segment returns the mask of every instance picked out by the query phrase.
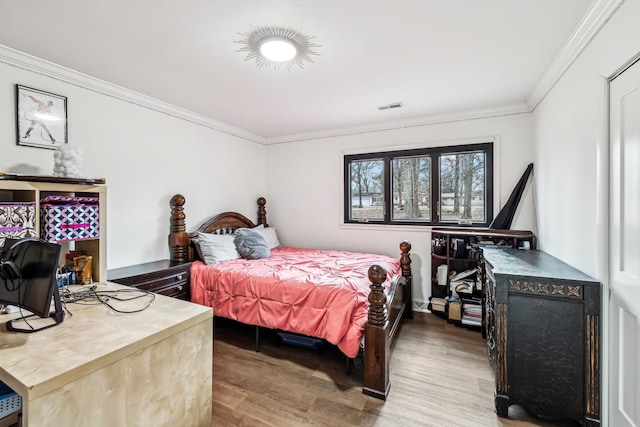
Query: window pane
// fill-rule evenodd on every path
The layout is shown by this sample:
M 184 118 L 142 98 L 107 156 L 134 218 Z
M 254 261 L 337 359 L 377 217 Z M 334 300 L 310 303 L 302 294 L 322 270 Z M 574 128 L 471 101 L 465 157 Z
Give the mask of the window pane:
M 425 221 L 430 221 L 431 217 L 430 204 L 431 200 L 430 193 L 430 166 L 431 159 L 427 156 L 413 157 L 396 158 L 392 159 L 392 189 L 393 203 L 392 220 Z
M 486 222 L 486 195 L 485 172 L 485 156 L 483 152 L 474 152 L 470 153 L 454 153 L 440 156 L 440 221 L 453 221 L 457 222 L 462 220 L 474 222 Z
M 350 183 L 350 199 L 351 203 L 350 215 L 350 219 L 355 220 L 362 220 L 366 219 L 379 220 L 384 220 L 384 176 L 383 172 L 384 164 L 383 160 L 379 159 L 371 160 L 352 160 L 349 165 Z

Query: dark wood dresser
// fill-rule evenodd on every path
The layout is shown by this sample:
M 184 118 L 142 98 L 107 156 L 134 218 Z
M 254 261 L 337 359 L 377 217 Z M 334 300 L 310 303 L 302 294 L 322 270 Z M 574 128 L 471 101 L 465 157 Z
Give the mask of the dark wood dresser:
M 495 402 L 498 416 L 507 417 L 509 405 L 518 404 L 539 417 L 549 419 L 574 419 L 587 426 L 600 425 L 600 283 L 583 273 L 542 251 L 532 250 L 482 248 L 483 273 L 485 278 L 487 319 L 486 328 L 489 358 L 496 371 Z
M 142 289 L 172 297 L 190 301 L 190 269 L 191 263 L 178 263 L 167 260 L 162 260 L 110 270 L 106 274 L 109 281 Z

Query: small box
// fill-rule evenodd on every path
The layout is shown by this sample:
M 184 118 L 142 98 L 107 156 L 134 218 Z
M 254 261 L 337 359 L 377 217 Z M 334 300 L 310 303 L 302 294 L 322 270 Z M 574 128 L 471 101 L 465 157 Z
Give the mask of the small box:
M 0 247 L 4 247 L 4 242 L 6 238 L 21 238 L 36 237 L 35 222 L 35 202 L 0 202 Z
M 11 414 L 21 410 L 22 404 L 22 400 L 20 395 L 15 392 L 5 384 L 2 382 L 0 382 L 0 418 L 4 418 Z
M 436 271 L 437 271 L 436 275 L 437 279 L 437 284 L 441 286 L 447 286 L 448 270 L 447 264 L 443 264 L 439 266 L 438 266 Z
M 46 240 L 53 242 L 85 240 L 99 238 L 99 199 L 95 197 L 48 196 L 41 200 L 41 226 L 42 230 L 41 237 Z
M 319 354 L 324 348 L 325 346 L 325 341 L 322 339 L 299 334 L 289 333 L 291 332 L 277 331 L 278 343 L 280 343 L 300 347 L 312 350 Z
M 456 320 L 458 321 L 462 319 L 461 310 L 462 304 L 460 303 L 449 303 L 448 308 L 448 316 L 449 320 Z

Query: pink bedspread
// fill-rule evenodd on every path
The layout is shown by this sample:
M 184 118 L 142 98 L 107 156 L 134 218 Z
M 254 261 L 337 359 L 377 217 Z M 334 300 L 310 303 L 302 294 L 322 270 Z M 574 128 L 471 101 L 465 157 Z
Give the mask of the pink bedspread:
M 215 315 L 236 320 L 244 323 L 293 332 L 326 339 L 330 343 L 337 345 L 348 358 L 357 356 L 367 318 L 369 286 L 368 270 L 371 265 L 378 264 L 387 270 L 387 288 L 391 278 L 401 272 L 399 260 L 386 256 L 350 252 L 285 247 L 272 250 L 269 259 L 251 260 L 240 259 L 209 265 L 196 260 L 191 267 L 191 301 L 212 307 Z

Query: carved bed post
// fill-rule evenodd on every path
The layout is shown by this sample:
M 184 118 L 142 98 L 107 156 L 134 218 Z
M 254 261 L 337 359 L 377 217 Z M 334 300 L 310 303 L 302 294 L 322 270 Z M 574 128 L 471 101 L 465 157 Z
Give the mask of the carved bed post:
M 257 199 L 258 209 L 258 220 L 257 225 L 261 225 L 261 224 L 265 227 L 269 226 L 267 222 L 266 215 L 266 209 L 265 207 L 266 203 L 266 199 L 263 197 L 261 197 Z
M 404 317 L 411 319 L 413 319 L 412 298 L 412 276 L 410 252 L 412 246 L 410 242 L 406 241 L 401 241 L 400 246 L 401 253 L 400 262 L 402 271 L 402 275 L 406 281 L 406 285 L 403 294 L 405 305 Z
M 363 393 L 372 396 L 382 399 L 386 399 L 390 388 L 389 368 L 390 356 L 390 344 L 388 334 L 388 314 L 386 305 L 387 299 L 383 285 L 387 275 L 386 270 L 377 264 L 369 268 L 368 275 L 372 284 L 370 285 L 368 322 L 365 328 L 364 373 L 365 371 Z
M 170 201 L 171 210 L 170 223 L 170 233 L 168 237 L 170 252 L 170 260 L 174 262 L 185 263 L 188 259 L 187 248 L 189 244 L 190 238 L 186 231 L 185 220 L 185 216 L 183 207 L 185 203 L 185 197 L 179 194 L 175 194 Z

